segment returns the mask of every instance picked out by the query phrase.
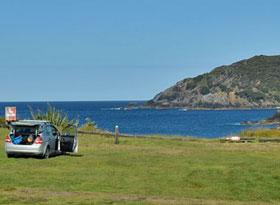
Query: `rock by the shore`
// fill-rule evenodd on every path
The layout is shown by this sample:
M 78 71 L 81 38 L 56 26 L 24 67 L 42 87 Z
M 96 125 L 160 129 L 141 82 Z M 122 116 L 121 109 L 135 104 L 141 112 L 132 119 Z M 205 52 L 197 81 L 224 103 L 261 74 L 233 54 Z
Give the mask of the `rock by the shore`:
M 276 113 L 271 117 L 263 120 L 257 121 L 245 121 L 240 124 L 244 125 L 278 125 L 279 127 L 280 123 L 280 113 L 278 110 L 277 113 Z

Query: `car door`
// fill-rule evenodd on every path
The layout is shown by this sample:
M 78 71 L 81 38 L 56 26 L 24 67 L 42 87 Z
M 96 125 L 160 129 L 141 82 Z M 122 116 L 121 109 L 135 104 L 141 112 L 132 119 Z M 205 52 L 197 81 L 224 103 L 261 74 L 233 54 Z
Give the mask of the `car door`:
M 49 140 L 50 152 L 53 153 L 55 152 L 55 146 L 56 140 L 56 136 L 53 135 L 53 130 L 51 125 L 47 125 L 47 134 L 49 138 Z
M 61 152 L 68 152 L 77 153 L 78 151 L 78 140 L 77 131 L 77 127 L 72 125 L 70 125 L 63 129 L 62 134 L 60 137 L 60 148 Z
M 51 132 L 53 137 L 54 143 L 53 141 L 54 147 L 54 151 L 60 151 L 59 142 L 60 134 L 58 130 L 55 126 L 51 125 L 50 128 L 51 126 Z

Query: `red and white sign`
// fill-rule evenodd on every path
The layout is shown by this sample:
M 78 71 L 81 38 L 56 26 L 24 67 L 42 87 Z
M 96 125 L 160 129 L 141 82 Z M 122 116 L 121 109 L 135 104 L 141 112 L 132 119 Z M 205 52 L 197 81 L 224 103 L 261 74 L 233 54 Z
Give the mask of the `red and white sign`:
M 7 122 L 17 121 L 16 120 L 16 107 L 6 107 L 5 110 L 5 118 Z

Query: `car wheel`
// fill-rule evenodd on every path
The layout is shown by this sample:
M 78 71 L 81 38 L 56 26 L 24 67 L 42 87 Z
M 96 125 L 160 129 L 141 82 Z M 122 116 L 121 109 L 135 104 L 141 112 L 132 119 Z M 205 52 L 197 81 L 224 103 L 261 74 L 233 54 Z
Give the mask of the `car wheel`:
M 15 156 L 12 154 L 7 154 L 8 159 L 9 158 L 13 158 Z
M 43 154 L 43 159 L 48 159 L 50 155 L 50 149 L 49 145 L 46 149 L 44 156 Z

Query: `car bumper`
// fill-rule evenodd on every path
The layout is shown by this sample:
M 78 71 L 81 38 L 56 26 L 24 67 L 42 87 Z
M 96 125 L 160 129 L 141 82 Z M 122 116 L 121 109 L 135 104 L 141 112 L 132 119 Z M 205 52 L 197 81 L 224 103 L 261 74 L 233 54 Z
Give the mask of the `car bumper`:
M 45 149 L 45 148 L 44 144 L 34 145 L 36 144 L 30 145 L 15 145 L 10 143 L 6 143 L 5 146 L 5 150 L 7 154 L 16 154 L 33 155 L 42 155 L 44 153 Z

